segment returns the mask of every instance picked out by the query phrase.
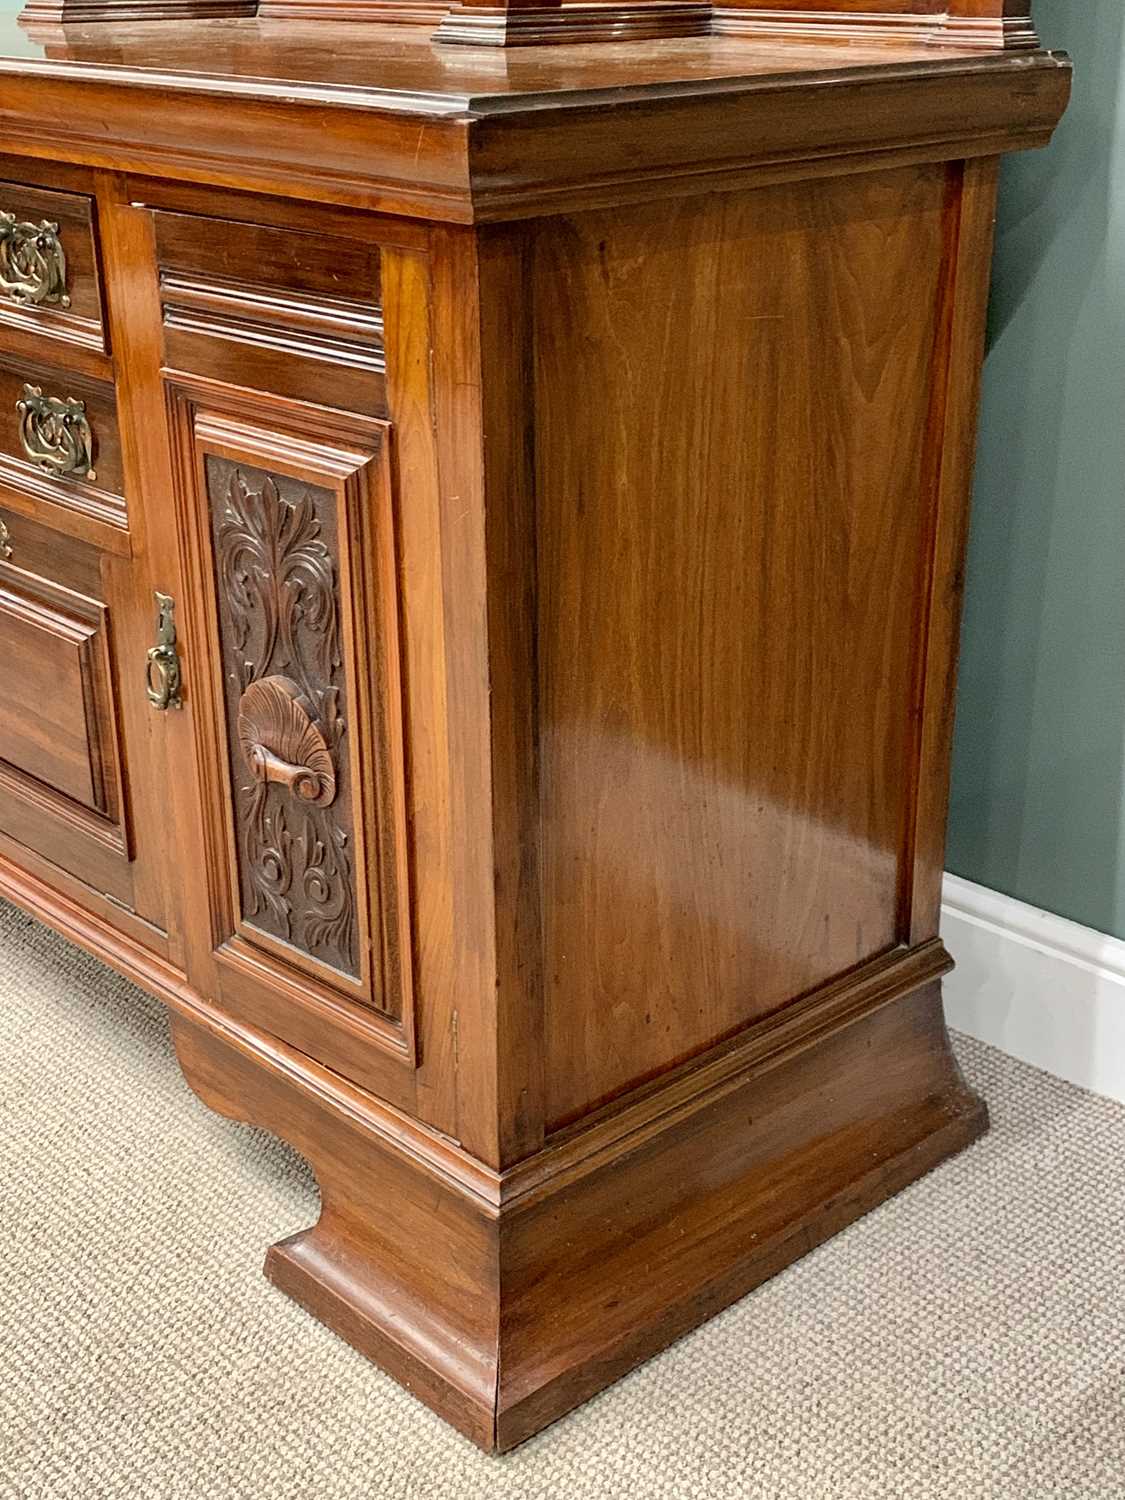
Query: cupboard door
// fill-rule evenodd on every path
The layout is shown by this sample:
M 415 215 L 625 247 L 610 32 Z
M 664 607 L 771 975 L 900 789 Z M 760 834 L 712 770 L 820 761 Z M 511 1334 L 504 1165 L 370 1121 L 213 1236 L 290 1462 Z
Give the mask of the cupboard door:
M 63 801 L 112 821 L 116 811 L 118 786 L 104 606 L 13 569 L 0 579 L 0 658 L 20 666 L 0 678 L 0 759 L 12 770 L 51 789 Z
M 107 607 L 98 596 L 97 567 L 83 569 L 82 545 L 58 538 L 52 577 L 20 564 L 22 550 L 6 540 L 0 574 L 0 704 L 0 830 L 122 901 L 127 900 L 129 843 L 121 809 L 122 772 L 116 722 Z M 3 536 L 13 536 L 5 521 Z
M 227 1006 L 274 1033 L 323 1053 L 325 1017 L 405 1062 L 413 1057 L 407 854 L 398 642 L 398 602 L 394 515 L 387 424 L 178 375 L 169 384 L 184 556 L 194 570 L 180 644 L 193 704 L 202 781 L 207 881 L 218 988 Z
M 143 698 L 143 645 L 134 639 L 133 575 L 128 560 L 111 556 L 84 540 L 65 535 L 0 503 L 0 802 L 0 851 L 17 865 L 67 889 L 67 878 L 82 882 L 83 900 L 159 949 L 164 946 L 164 909 L 158 831 L 149 823 L 151 787 L 138 796 L 138 775 L 130 779 L 129 728 L 137 717 L 127 695 Z M 128 923 L 126 912 L 144 918 L 143 926 Z

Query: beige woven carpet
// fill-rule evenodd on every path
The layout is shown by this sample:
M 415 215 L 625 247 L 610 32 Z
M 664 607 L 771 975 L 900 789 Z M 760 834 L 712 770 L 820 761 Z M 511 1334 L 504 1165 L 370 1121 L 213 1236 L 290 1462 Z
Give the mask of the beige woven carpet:
M 1125 1110 L 965 1042 L 963 1063 L 993 1105 L 993 1135 L 512 1455 L 489 1460 L 265 1282 L 259 1270 L 267 1243 L 313 1221 L 317 1191 L 304 1165 L 270 1137 L 211 1115 L 189 1092 L 174 1063 L 161 1007 L 0 902 L 0 1495 L 3 1499 L 250 1500 L 604 1500 L 709 1500 L 972 1497 L 1093 1499 L 1125 1496 Z

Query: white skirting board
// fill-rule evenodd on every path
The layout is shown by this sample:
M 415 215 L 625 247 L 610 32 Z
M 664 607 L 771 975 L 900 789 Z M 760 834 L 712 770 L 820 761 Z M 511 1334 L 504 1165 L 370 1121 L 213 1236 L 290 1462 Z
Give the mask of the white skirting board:
M 1125 1102 L 1125 942 L 1103 934 L 950 874 L 944 881 L 942 934 L 958 968 L 943 982 L 949 1025 L 1027 1062 L 1085 1088 Z

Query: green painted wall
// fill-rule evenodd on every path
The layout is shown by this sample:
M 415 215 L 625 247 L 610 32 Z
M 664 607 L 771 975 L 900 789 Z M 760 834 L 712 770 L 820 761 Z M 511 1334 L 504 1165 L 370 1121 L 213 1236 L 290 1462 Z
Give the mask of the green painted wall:
M 968 575 L 947 865 L 955 873 L 1125 939 L 1125 113 L 1125 4 L 1120 0 L 1037 0 L 1034 13 L 1046 45 L 1071 52 L 1076 68 L 1073 104 L 1049 149 L 1008 159 L 1002 182 Z
M 10 25 L 10 19 L 19 15 L 25 0 L 0 0 L 0 21 L 5 22 L 4 56 L 40 56 L 43 52 L 43 45 L 33 41 L 21 30 Z

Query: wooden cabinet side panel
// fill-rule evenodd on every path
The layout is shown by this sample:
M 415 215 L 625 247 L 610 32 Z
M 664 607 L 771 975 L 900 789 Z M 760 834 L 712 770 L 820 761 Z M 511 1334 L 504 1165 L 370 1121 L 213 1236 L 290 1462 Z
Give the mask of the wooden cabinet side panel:
M 999 158 L 985 158 L 964 163 L 955 253 L 949 269 L 946 360 L 948 376 L 939 414 L 941 437 L 937 482 L 938 500 L 924 652 L 920 667 L 921 714 L 916 802 L 907 835 L 911 845 L 911 886 L 904 894 L 904 921 L 910 942 L 922 941 L 938 932 L 945 858 L 960 627 L 971 488 L 974 466 L 999 166 Z
M 546 222 L 536 234 L 534 261 L 539 734 L 547 1117 L 557 1127 L 905 940 L 919 740 L 920 665 L 934 534 L 951 259 L 956 255 L 959 167 L 931 166 L 771 188 L 614 215 L 592 214 Z
M 454 809 L 459 948 L 467 960 L 458 1005 L 458 1137 L 489 1163 L 498 1167 L 537 1150 L 544 1140 L 538 795 L 535 659 L 535 567 L 529 238 L 523 229 L 504 226 L 478 232 L 442 228 L 434 231 L 434 285 L 439 320 L 434 339 L 441 490 L 451 746 L 465 793 Z

